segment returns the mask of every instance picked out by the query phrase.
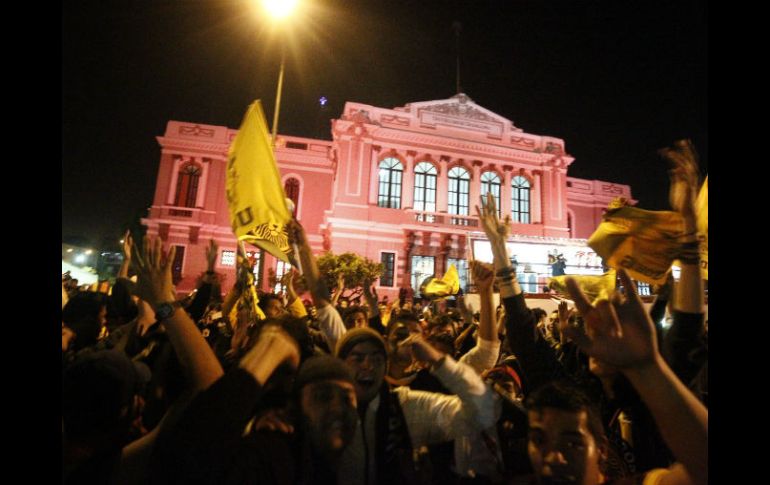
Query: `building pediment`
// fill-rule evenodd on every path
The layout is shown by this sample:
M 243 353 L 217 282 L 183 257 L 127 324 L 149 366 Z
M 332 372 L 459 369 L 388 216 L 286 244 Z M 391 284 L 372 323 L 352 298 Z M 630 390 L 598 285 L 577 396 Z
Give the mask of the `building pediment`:
M 511 131 L 518 132 L 523 131 L 514 126 L 512 121 L 476 104 L 473 100 L 462 92 L 448 99 L 411 103 L 394 110 L 407 112 L 418 119 L 422 125 L 441 125 L 468 130 L 484 132 L 494 137 L 502 137 L 503 133 Z

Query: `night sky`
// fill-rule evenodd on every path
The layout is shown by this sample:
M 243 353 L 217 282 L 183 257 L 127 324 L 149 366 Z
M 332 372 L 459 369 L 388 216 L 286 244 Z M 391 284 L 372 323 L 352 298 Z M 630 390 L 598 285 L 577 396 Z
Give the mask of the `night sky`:
M 668 209 L 666 164 L 655 154 L 657 149 L 683 137 L 692 138 L 700 154 L 703 174 L 708 169 L 707 94 L 707 10 L 702 1 L 516 0 L 501 1 L 304 0 L 312 3 L 285 41 L 287 60 L 279 133 L 330 139 L 329 119 L 339 117 L 346 100 L 389 108 L 419 101 L 448 98 L 456 93 L 454 20 L 460 22 L 461 89 L 478 104 L 509 119 L 527 133 L 563 138 L 568 153 L 576 158 L 568 172 L 571 176 L 629 184 L 642 209 Z M 63 3 L 62 241 L 95 244 L 118 240 L 122 232 L 151 205 L 160 154 L 155 137 L 163 134 L 169 119 L 237 128 L 250 101 L 261 97 L 269 123 L 272 119 L 281 41 L 259 10 L 244 0 L 73 1 Z M 322 95 L 329 99 L 329 106 L 322 112 L 317 101 Z

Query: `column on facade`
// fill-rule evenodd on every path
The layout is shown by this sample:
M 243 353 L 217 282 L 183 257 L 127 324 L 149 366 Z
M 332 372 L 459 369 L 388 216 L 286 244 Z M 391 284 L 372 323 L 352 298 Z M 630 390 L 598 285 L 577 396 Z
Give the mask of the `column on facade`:
M 448 156 L 441 156 L 437 168 L 438 172 L 437 179 L 436 202 L 436 211 L 440 213 L 448 213 L 448 168 L 451 161 Z
M 404 171 L 402 175 L 402 202 L 401 207 L 404 209 L 412 209 L 414 204 L 414 159 L 417 152 L 410 150 L 406 152 Z
M 414 246 L 416 235 L 414 231 L 407 230 L 405 233 L 404 256 L 404 272 L 402 276 L 402 288 L 411 288 L 411 258 Z
M 452 235 L 448 233 L 442 233 L 440 237 L 439 256 L 437 259 L 437 266 L 435 274 L 441 277 L 445 274 L 448 268 L 448 256 L 451 249 L 452 241 Z
M 507 215 L 511 214 L 511 177 L 512 179 L 511 172 L 514 168 L 510 166 L 503 166 L 503 178 L 501 190 L 501 213 L 503 218 Z
M 469 215 L 475 215 L 474 207 L 480 203 L 480 187 L 481 183 L 480 179 L 481 167 L 483 162 L 476 160 L 472 162 L 472 170 L 469 194 L 470 195 L 469 202 Z
M 168 188 L 167 193 L 166 200 L 166 204 L 170 206 L 174 205 L 175 200 L 175 193 L 176 187 L 178 182 L 179 170 L 182 164 L 185 163 L 186 159 L 180 156 L 172 156 L 171 170 L 172 170 L 170 179 L 171 181 Z
M 542 202 L 541 204 L 543 190 L 542 189 L 542 173 L 539 171 L 533 171 L 533 181 L 530 195 L 531 211 L 531 219 L 532 223 L 543 223 L 542 210 Z
M 377 205 L 378 200 L 379 182 L 379 161 L 381 146 L 372 145 L 371 150 L 371 157 L 370 162 L 371 170 L 370 177 L 369 196 L 368 201 L 370 205 Z
M 196 201 L 195 208 L 203 208 L 205 205 L 205 196 L 208 183 L 209 174 L 209 170 L 211 165 L 211 159 L 207 158 L 201 158 L 202 171 L 198 186 L 198 190 L 196 196 Z

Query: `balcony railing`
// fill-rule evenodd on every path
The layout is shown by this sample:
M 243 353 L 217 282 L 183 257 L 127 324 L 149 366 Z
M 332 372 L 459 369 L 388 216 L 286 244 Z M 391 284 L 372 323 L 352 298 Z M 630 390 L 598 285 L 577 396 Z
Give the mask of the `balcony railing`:
M 454 226 L 475 227 L 479 227 L 479 222 L 477 217 L 473 216 L 456 215 L 452 214 L 417 211 L 411 211 L 414 215 L 414 220 L 417 222 L 429 223 L 433 224 Z

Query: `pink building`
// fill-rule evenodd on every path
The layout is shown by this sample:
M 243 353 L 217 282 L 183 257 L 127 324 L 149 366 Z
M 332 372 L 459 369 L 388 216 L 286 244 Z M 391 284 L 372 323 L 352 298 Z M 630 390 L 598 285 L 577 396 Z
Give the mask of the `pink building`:
M 315 251 L 353 252 L 384 263 L 386 270 L 378 283 L 378 294 L 396 297 L 399 287 L 416 287 L 427 275 L 442 275 L 450 263 L 456 265 L 464 281 L 468 258 L 490 258 L 474 209 L 481 195 L 492 192 L 497 198 L 501 215 L 510 214 L 512 223 L 509 251 L 518 259 L 520 279 L 526 292 L 536 292 L 550 274 L 549 255 L 565 254 L 568 273 L 601 273 L 600 261 L 585 243 L 600 221 L 604 208 L 617 195 L 632 199 L 629 186 L 567 177 L 568 168 L 575 159 L 566 152 L 563 139 L 526 133 L 509 120 L 478 105 L 462 93 L 448 99 L 413 103 L 391 109 L 347 102 L 340 118 L 332 120 L 332 141 L 278 135 L 276 155 L 286 195 L 295 201 L 297 218 L 303 223 Z M 169 121 L 165 134 L 158 139 L 162 152 L 153 205 L 144 222 L 150 235 L 159 235 L 168 243 L 178 246 L 175 270 L 181 292 L 192 289 L 198 276 L 205 270 L 205 245 L 213 237 L 221 248 L 216 270 L 226 274 L 225 290 L 232 284 L 236 244 L 230 225 L 225 190 L 225 170 L 228 148 L 237 131 L 226 127 Z M 267 269 L 283 273 L 284 265 L 265 253 L 258 267 L 263 289 L 268 289 Z

